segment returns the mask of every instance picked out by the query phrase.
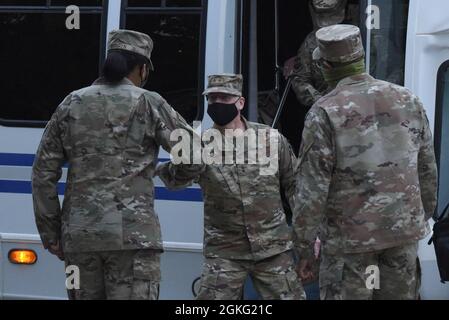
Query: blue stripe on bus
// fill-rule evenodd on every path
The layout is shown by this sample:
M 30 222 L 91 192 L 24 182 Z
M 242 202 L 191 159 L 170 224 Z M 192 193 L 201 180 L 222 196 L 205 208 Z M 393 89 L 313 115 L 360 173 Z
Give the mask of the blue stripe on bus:
M 170 191 L 163 187 L 155 187 L 155 195 L 157 200 L 185 201 L 188 202 L 203 202 L 201 189 L 197 188 L 193 189 L 187 189 L 180 191 Z M 33 165 L 35 154 L 33 154 L 0 153 L 0 165 L 5 166 L 9 166 L 30 167 Z M 30 181 L 0 180 L 0 193 L 32 194 Z M 59 195 L 64 195 L 65 183 L 58 183 L 58 191 Z M 164 162 L 169 161 L 169 159 L 159 159 L 159 162 Z
M 155 191 L 156 199 L 159 200 L 183 201 L 188 202 L 203 202 L 202 196 L 201 189 L 187 189 L 180 191 L 170 191 L 163 187 L 155 187 Z M 28 181 L 1 180 L 0 181 L 0 193 L 30 194 L 32 193 L 31 183 L 32 182 Z M 64 195 L 65 187 L 66 183 L 58 183 L 58 195 Z
M 35 155 L 31 154 L 25 154 L 5 153 L 0 153 L 0 165 L 11 166 L 32 166 L 34 161 Z
M 7 166 L 32 167 L 35 158 L 35 154 L 28 154 L 6 153 L 0 153 L 0 165 Z M 171 160 L 169 159 L 165 159 L 161 158 L 158 162 L 165 162 Z M 67 165 L 63 166 L 67 168 Z

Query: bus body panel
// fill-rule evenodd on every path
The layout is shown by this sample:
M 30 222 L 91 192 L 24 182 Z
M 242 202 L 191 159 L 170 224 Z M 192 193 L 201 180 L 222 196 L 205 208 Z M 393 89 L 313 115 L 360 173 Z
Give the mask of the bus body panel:
M 412 0 L 410 3 L 410 9 L 407 42 L 405 85 L 422 100 L 433 131 L 435 122 L 436 110 L 437 80 L 438 71 L 441 65 L 449 59 L 449 19 L 447 19 L 447 11 L 449 4 L 446 0 Z M 441 283 L 434 250 L 433 246 L 427 245 L 430 237 L 420 242 L 419 253 L 422 266 L 422 278 L 421 297 L 424 299 L 449 299 L 449 287 Z M 449 177 L 440 177 L 440 179 L 449 179 Z

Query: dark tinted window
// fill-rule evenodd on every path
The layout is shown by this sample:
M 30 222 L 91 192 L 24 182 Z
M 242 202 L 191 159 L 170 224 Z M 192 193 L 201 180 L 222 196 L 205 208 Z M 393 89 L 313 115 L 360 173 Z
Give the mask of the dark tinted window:
M 402 85 L 404 84 L 405 61 L 405 55 L 407 31 L 409 0 L 372 0 L 372 4 L 378 6 L 380 13 L 380 29 L 375 29 L 371 30 L 371 42 L 370 71 L 371 75 L 379 79 Z
M 80 30 L 67 30 L 65 23 L 68 16 L 64 13 L 28 13 L 0 12 L 0 38 L 3 44 L 0 58 L 0 68 L 3 74 L 1 82 L 2 94 L 2 107 L 0 111 L 0 118 L 8 120 L 24 120 L 45 121 L 49 119 L 57 106 L 67 94 L 74 90 L 91 84 L 98 75 L 99 66 L 100 44 L 101 14 L 86 14 L 81 13 Z
M 438 216 L 442 214 L 444 209 L 449 203 L 449 122 L 449 60 L 440 67 L 438 75 L 438 85 L 436 109 L 435 147 L 436 151 L 437 161 L 439 165 L 439 187 Z
M 202 5 L 202 1 L 200 0 L 167 0 L 163 1 L 159 0 L 128 0 L 128 6 L 131 7 L 201 7 Z
M 278 73 L 279 87 L 276 91 L 276 51 L 278 55 L 277 62 L 282 67 L 286 61 L 296 56 L 297 52 L 308 33 L 312 31 L 312 22 L 309 14 L 308 1 L 278 1 L 278 13 L 279 17 L 278 34 L 279 46 L 276 50 L 275 10 L 276 0 L 265 0 L 257 3 L 257 38 L 258 86 L 257 117 L 257 121 L 271 126 L 278 110 L 280 99 L 284 93 L 287 83 L 280 69 Z M 296 152 L 299 148 L 301 134 L 305 115 L 308 110 L 300 105 L 292 89 L 287 92 L 283 111 L 277 128 L 287 137 Z M 249 56 L 249 48 L 243 47 L 244 56 L 243 71 L 246 79 L 250 79 L 249 64 L 251 60 Z M 249 20 L 249 6 L 243 10 L 248 16 L 245 20 Z M 249 34 L 244 36 L 249 44 L 252 38 Z M 249 25 L 245 26 L 244 20 L 244 29 L 249 30 Z M 250 100 L 247 106 L 254 105 Z M 244 4 L 249 5 L 250 1 Z
M 0 9 L 2 5 L 3 6 L 45 6 L 49 4 L 52 6 L 67 6 L 71 5 L 86 6 L 102 6 L 103 0 L 51 0 L 47 4 L 47 0 L 1 0 L 0 5 Z
M 161 5 L 161 0 L 128 0 L 128 6 L 131 7 L 160 7 Z
M 205 65 L 201 60 L 202 55 L 201 42 L 201 25 L 202 17 L 201 12 L 190 14 L 172 14 L 168 12 L 154 12 L 150 10 L 137 13 L 127 13 L 126 18 L 126 28 L 146 33 L 150 35 L 154 41 L 155 46 L 152 59 L 156 70 L 150 76 L 146 89 L 158 92 L 189 122 L 193 122 L 201 112 L 199 112 L 199 105 L 204 104 L 201 95 L 203 78 L 200 66 Z
M 165 4 L 169 7 L 200 7 L 202 1 L 200 0 L 167 0 Z
M 103 0 L 51 0 L 51 5 L 56 6 L 67 6 L 71 5 L 84 6 L 98 6 L 98 7 L 102 6 L 102 4 Z
M 3 0 L 0 2 L 0 6 L 31 6 L 29 5 L 36 6 L 45 6 L 47 2 L 46 0 Z

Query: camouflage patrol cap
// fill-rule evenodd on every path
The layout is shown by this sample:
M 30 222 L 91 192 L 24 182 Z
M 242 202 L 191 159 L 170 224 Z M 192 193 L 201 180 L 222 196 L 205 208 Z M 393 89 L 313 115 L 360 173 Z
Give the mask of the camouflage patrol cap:
M 317 26 L 321 28 L 341 23 L 344 21 L 346 14 L 346 10 L 347 0 L 310 0 L 310 9 L 312 18 Z
M 242 96 L 243 82 L 243 76 L 239 74 L 218 74 L 216 75 L 210 75 L 208 78 L 208 85 L 207 89 L 203 93 L 203 95 L 207 95 L 211 93 L 221 93 L 238 96 Z
M 132 52 L 143 56 L 149 60 L 150 69 L 153 70 L 155 69 L 151 60 L 151 56 L 154 45 L 152 40 L 150 36 L 146 34 L 130 30 L 123 30 L 114 30 L 109 33 L 108 46 L 108 51 L 113 50 L 122 50 Z
M 357 26 L 340 24 L 323 28 L 317 31 L 316 36 L 318 46 L 313 53 L 313 59 L 318 60 L 323 59 L 330 62 L 345 63 L 352 62 L 364 57 L 365 53 L 362 42 L 360 29 Z

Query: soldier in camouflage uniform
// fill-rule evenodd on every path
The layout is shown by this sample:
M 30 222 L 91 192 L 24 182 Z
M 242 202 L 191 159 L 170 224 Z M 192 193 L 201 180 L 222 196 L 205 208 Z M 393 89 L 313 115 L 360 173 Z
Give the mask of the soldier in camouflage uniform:
M 154 210 L 154 193 L 153 176 L 158 159 L 159 145 L 169 152 L 174 144 L 169 138 L 172 131 L 180 127 L 193 135 L 193 131 L 182 118 L 160 95 L 140 88 L 148 77 L 149 69 L 153 69 L 151 58 L 153 43 L 149 35 L 127 30 L 117 30 L 109 34 L 107 68 L 117 68 L 116 58 L 126 68 L 125 54 L 132 61 L 144 61 L 135 66 L 130 73 L 111 83 L 106 76 L 96 80 L 92 86 L 70 93 L 58 107 L 47 125 L 35 158 L 32 176 L 33 197 L 36 222 L 44 247 L 70 265 L 77 265 L 80 270 L 80 290 L 69 291 L 69 299 L 157 299 L 159 294 L 160 270 L 160 254 L 163 250 L 159 220 Z M 59 203 L 57 185 L 64 163 L 68 163 L 68 174 L 63 207 Z M 203 167 L 193 165 L 183 169 L 181 175 L 196 175 Z M 105 66 L 104 75 L 110 73 Z M 182 166 L 174 166 L 174 170 Z
M 304 107 L 309 108 L 319 99 L 324 95 L 330 91 L 328 84 L 324 80 L 319 67 L 312 58 L 312 54 L 317 46 L 316 33 L 318 29 L 343 22 L 345 18 L 347 0 L 311 0 L 309 5 L 313 23 L 314 29 L 306 38 L 300 48 L 295 59 L 294 69 L 292 73 L 293 78 L 292 87 L 296 95 L 298 100 Z
M 329 85 L 324 79 L 319 66 L 312 58 L 313 52 L 317 47 L 316 33 L 320 28 L 341 23 L 345 20 L 347 0 L 311 0 L 309 3 L 309 9 L 313 24 L 314 29 L 308 35 L 299 49 L 294 61 L 294 68 L 292 72 L 292 88 L 295 93 L 298 100 L 307 110 L 324 95 L 331 91 Z M 303 281 L 304 284 L 313 283 L 317 286 L 318 274 L 318 266 L 314 265 L 315 269 L 313 278 Z M 319 243 L 316 244 L 319 248 Z
M 299 270 L 301 277 L 308 278 L 313 260 L 313 245 L 320 223 L 324 221 L 320 235 L 323 245 L 320 272 L 321 299 L 417 299 L 420 279 L 417 257 L 418 241 L 430 233 L 427 220 L 432 217 L 436 206 L 437 184 L 437 173 L 432 136 L 424 108 L 419 99 L 405 88 L 386 82 L 377 80 L 365 73 L 363 48 L 359 28 L 348 25 L 337 25 L 318 30 L 317 35 L 319 46 L 313 56 L 320 61 L 325 79 L 333 86 L 337 84 L 336 89 L 318 101 L 307 115 L 297 170 L 296 216 L 294 222 L 298 239 L 296 244 L 302 258 Z M 380 273 L 370 274 L 372 266 L 377 266 Z M 380 287 L 375 287 L 380 279 Z
M 264 135 L 268 155 L 271 150 L 278 150 L 275 155 L 278 166 L 277 172 L 270 175 L 260 175 L 261 164 L 252 164 L 246 161 L 249 150 L 255 146 L 244 144 L 245 162 L 241 164 L 207 164 L 205 169 L 196 179 L 203 191 L 204 203 L 204 251 L 205 259 L 200 290 L 197 298 L 201 300 L 233 300 L 241 298 L 244 283 L 248 275 L 252 277 L 255 287 L 263 299 L 304 299 L 305 295 L 300 281 L 295 271 L 295 265 L 291 252 L 293 246 L 291 229 L 287 224 L 279 189 L 283 186 L 292 204 L 295 190 L 294 168 L 296 159 L 287 140 L 275 130 L 271 130 L 268 126 L 246 121 L 240 114 L 246 100 L 242 96 L 242 87 L 243 79 L 241 75 L 214 75 L 209 77 L 209 84 L 206 93 L 209 103 L 208 112 L 215 123 L 214 128 L 207 130 L 203 137 L 213 130 L 218 130 L 218 138 L 228 139 L 223 133 L 225 129 L 239 129 L 243 132 L 265 130 L 275 135 L 277 144 L 275 149 L 272 142 Z M 158 168 L 158 174 L 169 188 L 177 189 L 189 186 L 193 181 L 184 179 L 172 171 L 172 164 L 168 162 Z M 221 160 L 225 152 L 231 152 L 235 158 L 238 148 L 231 136 L 231 144 L 217 152 Z

